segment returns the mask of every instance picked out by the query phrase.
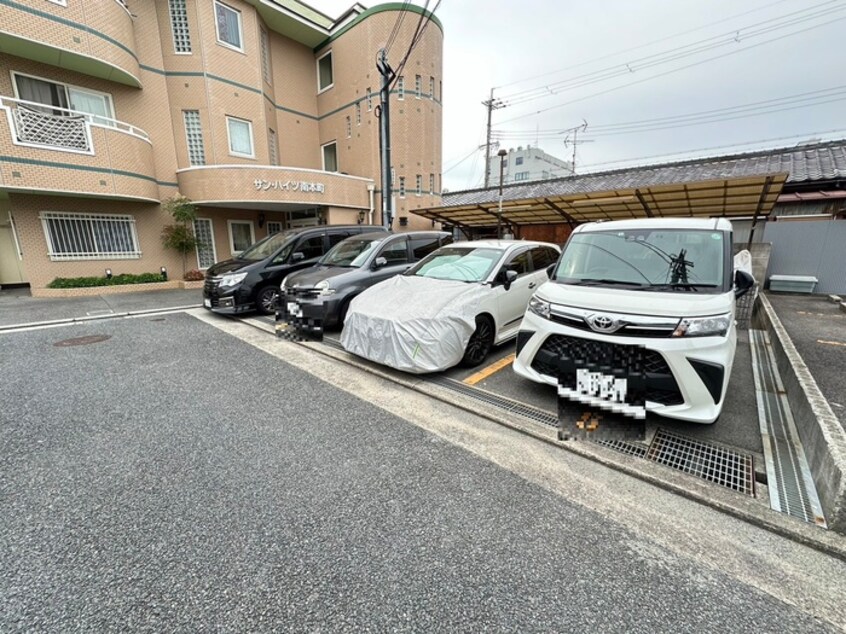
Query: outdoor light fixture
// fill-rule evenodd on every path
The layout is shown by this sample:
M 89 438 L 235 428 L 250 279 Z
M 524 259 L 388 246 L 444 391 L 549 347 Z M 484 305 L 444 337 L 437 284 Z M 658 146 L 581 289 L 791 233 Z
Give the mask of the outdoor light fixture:
M 112 271 L 110 268 L 106 268 L 105 271 L 106 279 L 111 279 L 112 277 Z
M 162 266 L 160 270 L 160 272 L 164 281 L 167 281 L 167 272 L 166 267 Z
M 358 224 L 362 224 L 364 221 L 365 215 L 365 211 L 361 209 L 358 213 Z
M 259 228 L 263 228 L 263 227 L 265 223 L 265 215 L 262 211 L 258 215 L 258 224 Z
M 404 227 L 408 225 L 408 218 L 406 217 L 400 217 L 399 220 L 399 224 Z

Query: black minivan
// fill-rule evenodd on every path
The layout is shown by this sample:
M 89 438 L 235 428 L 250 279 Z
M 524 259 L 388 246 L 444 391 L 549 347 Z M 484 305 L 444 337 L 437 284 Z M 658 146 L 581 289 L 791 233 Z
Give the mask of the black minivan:
M 369 225 L 326 225 L 322 226 L 295 229 L 273 234 L 251 245 L 235 258 L 217 263 L 207 269 L 203 293 L 203 303 L 206 309 L 225 314 L 234 314 L 255 310 L 265 314 L 274 314 L 279 296 L 280 283 L 284 277 L 293 272 L 311 266 L 334 245 L 353 235 L 377 231 L 386 232 L 384 227 Z

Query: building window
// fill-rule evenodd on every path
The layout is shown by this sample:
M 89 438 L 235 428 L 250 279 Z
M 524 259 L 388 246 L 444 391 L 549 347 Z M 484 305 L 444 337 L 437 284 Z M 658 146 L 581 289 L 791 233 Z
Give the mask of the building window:
M 190 54 L 192 51 L 188 21 L 186 4 L 186 0 L 169 0 L 169 7 L 174 45 L 174 51 L 178 54 Z
M 185 110 L 183 114 L 187 144 L 189 164 L 193 166 L 200 166 L 206 164 L 204 150 L 204 145 L 201 125 L 199 111 L 193 110 Z
M 429 90 L 429 97 L 434 100 L 435 96 L 435 79 L 434 77 L 430 77 Z
M 237 256 L 239 254 L 255 242 L 254 229 L 252 221 L 233 220 L 228 220 L 229 235 L 230 241 L 230 251 L 233 256 Z
M 218 42 L 239 51 L 243 52 L 243 42 L 241 26 L 241 16 L 240 12 L 216 0 L 214 1 L 215 10 L 217 37 Z
M 47 0 L 51 3 L 66 7 L 67 5 L 67 0 Z
M 521 181 L 528 180 L 529 176 L 529 172 L 518 172 L 514 174 L 514 181 Z
M 430 173 L 429 178 L 429 194 L 434 194 L 435 188 L 435 175 Z
M 260 40 L 261 58 L 263 78 L 265 82 L 269 84 L 272 83 L 271 67 L 270 62 L 270 49 L 268 33 L 262 28 L 260 31 Z
M 362 120 L 361 111 L 361 105 L 360 101 L 356 102 L 355 109 L 356 121 L 356 125 L 359 126 L 361 125 L 361 118 Z
M 419 196 L 422 194 L 423 179 L 422 175 L 418 174 L 417 176 L 416 174 L 416 195 Z
M 515 157 L 515 165 L 522 165 L 523 163 L 523 157 L 519 156 L 517 157 Z
M 266 223 L 267 231 L 268 235 L 272 235 L 280 232 L 284 229 L 283 228 L 282 222 L 276 221 L 269 221 Z
M 422 77 L 419 75 L 415 75 L 415 98 L 420 99 L 422 95 Z
M 373 96 L 372 92 L 371 87 L 368 87 L 367 90 L 366 94 L 367 104 L 367 108 L 368 112 L 372 111 L 373 105 Z
M 337 147 L 335 142 L 331 142 L 322 146 L 323 170 L 330 172 L 338 172 Z
M 400 177 L 399 178 L 399 194 L 400 198 L 405 198 L 406 194 L 405 179 L 406 178 L 402 176 Z
M 351 138 L 352 131 L 351 118 L 348 114 L 345 118 L 346 130 L 346 136 L 347 138 Z
M 399 76 L 397 82 L 397 90 L 398 100 L 404 100 L 405 94 L 404 80 L 404 76 Z
M 249 158 L 254 158 L 253 140 L 252 131 L 252 125 L 250 121 L 226 116 L 229 145 L 229 153 L 234 156 Z
M 196 248 L 198 267 L 200 269 L 206 269 L 213 265 L 217 260 L 214 239 L 212 220 L 207 218 L 196 218 L 193 223 L 194 234 L 197 241 L 197 248 Z
M 277 137 L 276 132 L 272 129 L 268 129 L 268 151 L 270 164 L 275 166 L 279 165 L 278 153 L 277 144 Z
M 59 109 L 68 109 L 91 115 L 88 119 L 91 123 L 102 125 L 114 126 L 114 112 L 112 99 L 110 94 L 90 90 L 20 74 L 13 72 L 17 99 L 44 104 Z M 73 113 L 50 109 L 46 113 L 58 116 L 67 116 Z
M 317 60 L 318 72 L 318 91 L 321 92 L 332 87 L 334 83 L 333 70 L 333 61 L 332 52 L 329 51 Z
M 45 212 L 40 215 L 48 245 L 48 253 L 51 260 L 132 259 L 140 257 L 134 217 L 129 215 L 114 215 L 56 212 Z

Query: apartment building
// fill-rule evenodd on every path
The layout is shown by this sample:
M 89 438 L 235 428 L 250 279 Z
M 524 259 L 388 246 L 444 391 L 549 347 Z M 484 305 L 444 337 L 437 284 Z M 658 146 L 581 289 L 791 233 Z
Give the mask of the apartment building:
M 158 272 L 162 266 L 181 275 L 181 255 L 162 246 L 161 231 L 171 220 L 162 203 L 179 194 L 192 200 L 200 211 L 194 229 L 202 244 L 188 267 L 202 269 L 234 255 L 266 234 L 309 224 L 382 223 L 378 109 L 380 80 L 374 61 L 390 37 L 402 9 L 408 11 L 388 52 L 394 66 L 407 51 L 423 11 L 414 5 L 383 4 L 368 9 L 357 3 L 335 20 L 296 0 L 0 0 L 0 118 L 0 284 L 29 283 L 35 294 L 55 278 L 124 273 Z M 407 62 L 391 96 L 392 152 L 396 230 L 431 228 L 432 222 L 409 213 L 409 209 L 435 206 L 440 202 L 442 138 L 442 26 L 434 16 Z
M 503 184 L 507 185 L 527 181 L 546 180 L 568 176 L 574 173 L 572 163 L 558 158 L 537 147 L 528 146 L 520 147 L 509 149 L 506 157 L 499 157 L 496 153 L 489 159 L 490 179 L 491 185 L 498 186 L 500 177 L 500 162 L 502 159 Z

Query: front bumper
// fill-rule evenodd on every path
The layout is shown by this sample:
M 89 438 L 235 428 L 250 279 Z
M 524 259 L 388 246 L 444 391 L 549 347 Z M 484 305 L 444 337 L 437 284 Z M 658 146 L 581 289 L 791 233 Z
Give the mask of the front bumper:
M 243 286 L 221 289 L 219 286 L 219 280 L 212 278 L 207 278 L 204 283 L 203 292 L 203 306 L 207 309 L 219 314 L 229 314 L 227 315 L 239 314 L 251 311 L 254 307 L 250 299 L 250 294 L 244 291 Z
M 577 329 L 546 319 L 527 311 L 522 322 L 518 339 L 518 353 L 513 365 L 515 373 L 537 382 L 560 387 L 559 372 L 565 373 L 561 380 L 568 382 L 564 392 L 575 386 L 570 375 L 580 365 L 593 372 L 600 362 L 621 376 L 628 372 L 630 382 L 635 370 L 642 382 L 636 386 L 642 396 L 645 411 L 676 419 L 699 423 L 714 423 L 721 411 L 732 367 L 736 345 L 736 333 L 733 325 L 726 336 L 678 338 L 666 337 L 651 338 L 615 336 Z M 600 399 L 582 398 L 572 394 L 572 398 L 597 407 L 613 409 Z M 574 358 L 588 363 L 573 362 Z M 562 356 L 566 360 L 559 365 Z
M 322 332 L 328 327 L 334 327 L 340 325 L 339 316 L 342 297 L 332 295 L 328 296 L 322 296 L 312 289 L 304 290 L 292 288 L 285 288 L 280 299 L 279 317 L 301 330 L 317 334 Z

